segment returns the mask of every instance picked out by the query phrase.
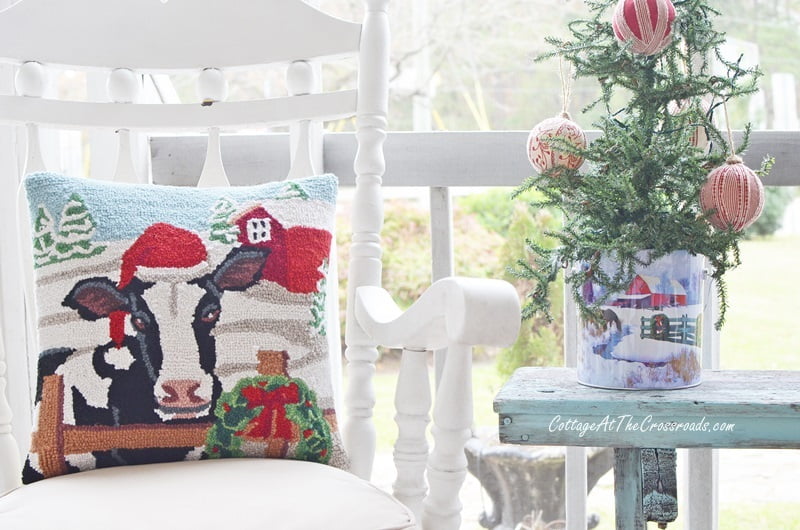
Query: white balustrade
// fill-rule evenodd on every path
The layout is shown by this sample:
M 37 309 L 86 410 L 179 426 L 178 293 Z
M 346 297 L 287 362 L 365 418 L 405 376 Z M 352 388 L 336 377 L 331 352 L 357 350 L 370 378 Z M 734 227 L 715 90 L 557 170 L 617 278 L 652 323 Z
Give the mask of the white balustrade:
M 588 512 L 587 507 L 588 480 L 587 473 L 588 469 L 586 448 L 581 447 L 565 447 L 565 494 L 566 526 L 567 530 L 585 530 Z M 578 338 L 578 324 L 576 303 L 569 292 L 565 291 L 564 304 L 564 319 L 565 323 L 564 338 L 564 348 L 565 366 L 574 368 L 577 364 Z

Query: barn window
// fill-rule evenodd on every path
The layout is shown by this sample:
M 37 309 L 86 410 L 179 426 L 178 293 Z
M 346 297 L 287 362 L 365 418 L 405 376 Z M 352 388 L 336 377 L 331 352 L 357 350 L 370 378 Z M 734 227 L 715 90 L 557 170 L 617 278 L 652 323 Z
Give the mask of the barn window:
M 264 218 L 255 218 L 247 220 L 247 236 L 250 243 L 255 244 L 265 242 L 271 239 L 269 219 Z

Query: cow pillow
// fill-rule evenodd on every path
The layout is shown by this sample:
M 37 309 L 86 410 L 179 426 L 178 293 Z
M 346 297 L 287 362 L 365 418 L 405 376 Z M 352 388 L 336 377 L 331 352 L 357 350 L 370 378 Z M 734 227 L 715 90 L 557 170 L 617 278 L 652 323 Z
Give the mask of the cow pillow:
M 111 183 L 38 172 L 25 180 L 30 212 L 39 348 L 34 427 L 31 448 L 22 474 L 25 483 L 76 471 L 118 465 L 243 456 L 284 457 L 347 467 L 336 424 L 325 325 L 325 283 L 332 238 L 337 180 L 331 175 L 245 187 L 203 189 Z

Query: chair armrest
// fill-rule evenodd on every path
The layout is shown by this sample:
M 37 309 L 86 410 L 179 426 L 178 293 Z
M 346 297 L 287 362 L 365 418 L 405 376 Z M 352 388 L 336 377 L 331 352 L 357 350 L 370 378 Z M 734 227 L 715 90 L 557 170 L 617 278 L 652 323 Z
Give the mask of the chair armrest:
M 394 496 L 411 508 L 425 529 L 456 529 L 460 527 L 459 491 L 467 472 L 464 445 L 470 436 L 473 418 L 472 395 L 472 345 L 507 346 L 516 340 L 520 327 L 520 303 L 515 289 L 505 281 L 451 277 L 434 282 L 411 307 L 404 311 L 397 306 L 387 291 L 378 287 L 363 286 L 356 289 L 354 310 L 355 320 L 375 344 L 404 349 L 399 372 L 395 400 L 398 437 L 394 452 L 398 476 L 393 488 Z M 448 348 L 437 382 L 432 432 L 435 443 L 430 452 L 426 432 L 432 402 L 427 367 L 427 350 L 437 350 Z
M 413 305 L 404 312 L 397 306 L 388 292 L 380 287 L 364 286 L 356 289 L 355 315 L 359 324 L 377 343 L 388 347 L 418 350 L 432 350 L 446 347 L 451 344 L 501 346 L 509 346 L 516 340 L 520 327 L 520 303 L 515 289 L 507 282 L 499 280 L 452 277 L 434 282 Z

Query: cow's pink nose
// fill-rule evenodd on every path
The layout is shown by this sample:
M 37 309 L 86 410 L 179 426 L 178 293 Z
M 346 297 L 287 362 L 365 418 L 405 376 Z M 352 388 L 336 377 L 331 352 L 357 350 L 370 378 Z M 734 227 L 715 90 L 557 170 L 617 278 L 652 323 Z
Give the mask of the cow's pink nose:
M 193 408 L 208 403 L 208 400 L 202 398 L 195 393 L 201 386 L 200 381 L 192 380 L 169 380 L 162 383 L 162 388 L 166 395 L 158 400 L 161 406 L 173 408 Z

